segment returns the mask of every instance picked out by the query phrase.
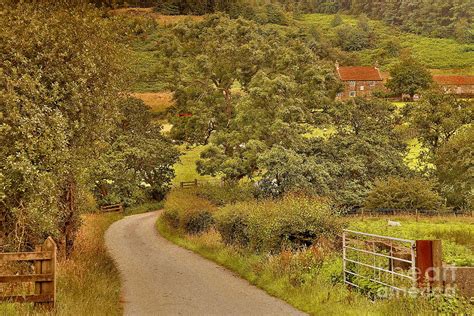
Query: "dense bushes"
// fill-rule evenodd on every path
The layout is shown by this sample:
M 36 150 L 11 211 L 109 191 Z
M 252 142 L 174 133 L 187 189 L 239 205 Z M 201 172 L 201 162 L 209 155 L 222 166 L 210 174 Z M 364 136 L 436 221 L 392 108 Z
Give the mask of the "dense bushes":
M 206 231 L 214 225 L 225 244 L 248 248 L 257 252 L 277 252 L 283 249 L 299 249 L 311 246 L 316 241 L 323 237 L 331 239 L 337 235 L 342 228 L 342 222 L 332 210 L 330 204 L 324 199 L 299 195 L 289 195 L 279 200 L 254 200 L 230 204 L 218 209 L 208 200 L 199 195 L 203 191 L 198 190 L 176 190 L 171 192 L 165 202 L 164 220 L 173 228 L 180 229 L 189 234 L 196 234 Z M 218 191 L 226 192 L 244 190 L 243 188 L 232 188 L 208 187 L 216 196 Z
M 438 193 L 435 191 L 433 182 L 420 178 L 408 178 L 390 177 L 384 180 L 377 180 L 372 190 L 369 194 L 365 202 L 365 207 L 371 209 L 385 209 L 408 210 L 439 210 L 442 206 L 442 200 Z
M 279 200 L 268 200 L 238 203 L 234 205 L 229 205 L 219 210 L 216 214 L 216 227 L 222 237 L 224 243 L 239 246 L 247 246 L 256 251 L 278 251 L 285 248 L 296 249 L 311 246 L 315 240 L 323 236 L 334 237 L 341 229 L 341 222 L 332 211 L 330 205 L 323 199 L 292 195 Z
M 165 210 L 163 217 L 170 226 L 176 229 L 181 229 L 187 233 L 192 234 L 197 234 L 208 230 L 213 224 L 213 214 L 216 209 L 216 207 L 209 201 L 196 195 L 194 191 L 190 190 L 173 190 L 167 197 L 164 204 Z
M 194 191 L 197 196 L 204 198 L 208 200 L 215 205 L 219 206 L 223 206 L 227 204 L 232 204 L 241 201 L 248 201 L 254 198 L 256 192 L 256 188 L 250 184 L 236 185 L 227 184 L 223 186 L 210 185 L 206 185 L 196 188 Z

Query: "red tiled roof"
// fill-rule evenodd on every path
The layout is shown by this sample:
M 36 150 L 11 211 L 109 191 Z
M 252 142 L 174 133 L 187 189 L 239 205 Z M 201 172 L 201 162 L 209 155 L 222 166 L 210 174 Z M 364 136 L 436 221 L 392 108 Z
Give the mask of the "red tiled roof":
M 443 85 L 474 85 L 474 76 L 451 75 L 450 75 L 435 75 L 434 77 L 433 75 L 433 80 L 437 83 Z
M 349 66 L 345 67 L 341 67 L 337 68 L 338 74 L 341 80 L 346 81 L 381 81 L 382 79 L 380 73 L 378 69 L 374 67 L 354 66 Z

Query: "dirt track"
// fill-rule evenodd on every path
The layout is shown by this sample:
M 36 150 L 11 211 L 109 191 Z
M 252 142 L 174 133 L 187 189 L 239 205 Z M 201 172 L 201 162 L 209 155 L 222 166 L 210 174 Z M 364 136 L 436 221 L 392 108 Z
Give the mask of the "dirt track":
M 106 233 L 106 245 L 115 260 L 122 275 L 124 310 L 125 315 L 304 315 L 284 302 L 270 296 L 263 291 L 251 285 L 246 281 L 235 276 L 229 271 L 191 252 L 173 244 L 156 233 L 155 223 L 160 212 L 154 212 L 128 217 L 113 224 Z

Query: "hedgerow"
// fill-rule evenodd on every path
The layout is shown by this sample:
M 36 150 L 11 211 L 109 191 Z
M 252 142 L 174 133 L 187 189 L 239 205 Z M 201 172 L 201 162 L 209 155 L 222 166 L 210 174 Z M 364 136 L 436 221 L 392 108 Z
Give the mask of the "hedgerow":
M 167 197 L 164 204 L 165 210 L 163 214 L 163 217 L 170 226 L 176 229 L 181 229 L 189 234 L 198 234 L 208 230 L 212 227 L 214 222 L 213 215 L 217 207 L 209 201 L 196 195 L 194 191 L 190 190 L 173 190 Z

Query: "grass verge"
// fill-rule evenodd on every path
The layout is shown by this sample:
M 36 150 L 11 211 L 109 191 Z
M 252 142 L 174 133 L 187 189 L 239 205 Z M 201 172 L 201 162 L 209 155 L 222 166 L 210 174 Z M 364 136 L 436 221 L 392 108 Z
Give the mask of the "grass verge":
M 157 223 L 157 229 L 161 235 L 176 244 L 192 251 L 227 268 L 273 296 L 280 298 L 297 308 L 312 315 L 416 315 L 433 313 L 432 304 L 427 299 L 406 297 L 387 300 L 370 301 L 364 296 L 350 290 L 340 282 L 342 266 L 339 256 L 335 255 L 327 258 L 319 265 L 314 265 L 314 262 L 307 262 L 305 253 L 295 254 L 284 253 L 276 255 L 263 254 L 259 255 L 243 249 L 225 246 L 220 239 L 220 235 L 213 230 L 199 235 L 186 235 L 172 229 L 160 218 Z
M 120 295 L 121 285 L 119 272 L 116 268 L 112 259 L 108 254 L 105 247 L 104 236 L 110 225 L 124 217 L 121 213 L 108 213 L 106 214 L 87 214 L 83 216 L 83 223 L 78 234 L 73 254 L 70 259 L 58 261 L 57 297 L 56 310 L 51 313 L 33 309 L 32 304 L 0 304 L 0 315 L 109 315 L 122 315 L 123 311 L 120 302 Z M 162 208 L 162 202 L 152 202 L 125 209 L 125 215 L 133 215 L 156 210 Z

